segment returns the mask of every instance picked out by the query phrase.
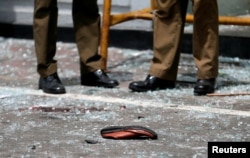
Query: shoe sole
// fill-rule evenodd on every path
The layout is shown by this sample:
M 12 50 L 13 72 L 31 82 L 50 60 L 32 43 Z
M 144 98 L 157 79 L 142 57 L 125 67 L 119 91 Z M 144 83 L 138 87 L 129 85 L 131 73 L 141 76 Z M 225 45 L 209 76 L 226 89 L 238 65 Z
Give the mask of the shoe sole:
M 49 91 L 43 90 L 44 93 L 55 94 L 65 94 L 67 92 L 65 91 L 59 91 L 61 92 L 57 91 Z
M 195 96 L 199 96 L 208 95 L 206 94 L 214 93 L 214 90 L 206 91 L 206 92 L 199 90 L 194 90 L 194 94 Z
M 107 127 L 102 129 L 101 132 L 101 134 L 103 138 L 112 139 L 142 139 L 144 138 L 157 139 L 158 137 L 157 133 L 154 131 L 145 127 L 139 126 L 110 126 L 112 127 Z
M 114 88 L 118 86 L 120 84 L 116 85 L 111 85 L 113 86 L 109 85 L 95 84 L 85 83 L 81 83 L 81 85 L 85 86 L 98 87 L 110 88 Z
M 42 88 L 43 87 L 39 85 L 38 89 L 44 90 L 43 91 L 44 93 L 53 94 L 65 94 L 66 92 L 66 90 L 62 91 L 47 91 Z
M 169 89 L 173 89 L 176 87 L 167 87 L 161 88 L 159 87 L 151 89 L 142 89 L 129 85 L 129 89 L 135 92 L 144 92 L 151 91 L 164 90 Z

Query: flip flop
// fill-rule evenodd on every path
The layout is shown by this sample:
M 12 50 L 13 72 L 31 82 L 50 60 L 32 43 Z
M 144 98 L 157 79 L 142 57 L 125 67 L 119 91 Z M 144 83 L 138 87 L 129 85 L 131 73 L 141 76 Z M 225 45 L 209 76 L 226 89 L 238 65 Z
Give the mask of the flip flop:
M 101 132 L 101 134 L 103 138 L 114 139 L 145 139 L 149 138 L 152 139 L 156 139 L 158 138 L 157 133 L 152 130 L 145 127 L 139 126 L 110 126 L 112 127 L 107 127 L 102 129 Z

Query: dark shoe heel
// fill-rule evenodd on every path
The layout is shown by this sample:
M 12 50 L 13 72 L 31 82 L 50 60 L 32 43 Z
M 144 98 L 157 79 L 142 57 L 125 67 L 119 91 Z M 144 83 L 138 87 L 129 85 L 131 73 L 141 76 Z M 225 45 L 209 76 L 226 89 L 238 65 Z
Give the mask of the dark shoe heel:
M 209 93 L 213 93 L 215 91 L 216 87 L 216 79 L 214 78 L 210 78 L 212 79 L 198 79 L 194 87 L 194 95 L 196 96 L 200 96 L 205 95 Z
M 109 77 L 103 70 L 99 69 L 95 71 L 90 73 L 84 74 L 81 75 L 81 85 L 89 86 L 93 86 L 109 88 L 113 88 L 119 85 L 119 84 L 117 80 L 113 80 L 109 78 Z
M 65 87 L 63 85 L 59 77 L 58 77 L 57 73 L 55 73 L 46 77 L 40 77 L 38 87 L 38 89 L 42 89 L 44 91 L 42 92 L 53 94 L 62 94 L 66 93 Z
M 144 81 L 139 81 L 131 82 L 129 85 L 129 89 L 133 90 L 131 91 L 141 92 L 152 91 L 156 90 L 169 89 L 175 88 L 175 82 L 173 81 L 166 80 L 159 78 L 158 78 L 154 76 L 148 75 Z

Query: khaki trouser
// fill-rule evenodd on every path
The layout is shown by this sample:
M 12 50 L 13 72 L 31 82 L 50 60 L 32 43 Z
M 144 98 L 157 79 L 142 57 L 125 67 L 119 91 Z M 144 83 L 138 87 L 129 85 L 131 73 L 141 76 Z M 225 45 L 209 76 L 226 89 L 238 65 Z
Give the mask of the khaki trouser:
M 156 0 L 157 6 L 159 8 L 155 15 L 154 24 L 154 55 L 152 61 L 151 60 L 150 74 L 163 79 L 175 81 L 177 77 L 178 66 L 180 54 L 180 47 L 181 39 L 183 34 L 183 30 L 188 0 Z M 193 52 L 194 60 L 198 70 L 197 79 L 203 79 L 216 78 L 218 75 L 218 8 L 216 0 L 192 0 L 193 4 L 194 23 L 193 42 Z
M 72 14 L 73 18 L 75 34 L 76 41 L 79 52 L 81 64 L 81 73 L 85 73 L 94 71 L 100 68 L 101 62 L 101 57 L 98 53 L 99 40 L 100 36 L 100 18 L 98 9 L 97 0 L 73 0 Z M 33 30 L 34 34 L 35 46 L 37 58 L 37 70 L 40 75 L 44 77 L 49 75 L 57 71 L 57 61 L 53 59 L 55 55 L 56 51 L 57 25 L 58 11 L 57 0 L 35 0 L 34 9 L 34 25 Z

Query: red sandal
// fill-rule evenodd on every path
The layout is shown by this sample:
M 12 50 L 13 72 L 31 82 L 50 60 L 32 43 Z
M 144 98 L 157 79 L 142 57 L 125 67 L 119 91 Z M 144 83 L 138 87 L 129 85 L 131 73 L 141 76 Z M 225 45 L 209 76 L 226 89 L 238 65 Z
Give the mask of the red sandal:
M 101 134 L 103 138 L 114 139 L 145 139 L 149 138 L 152 139 L 156 139 L 158 138 L 157 133 L 152 130 L 145 127 L 139 126 L 110 126 L 112 127 L 107 127 L 102 129 L 101 132 Z

